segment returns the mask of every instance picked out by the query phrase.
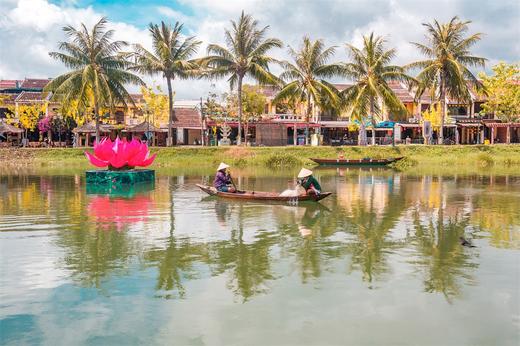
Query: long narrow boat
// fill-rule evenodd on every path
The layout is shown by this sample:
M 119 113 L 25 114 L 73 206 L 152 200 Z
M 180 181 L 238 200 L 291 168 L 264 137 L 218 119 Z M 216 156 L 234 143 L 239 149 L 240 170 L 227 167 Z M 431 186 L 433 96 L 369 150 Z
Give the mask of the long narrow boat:
M 252 191 L 240 191 L 235 193 L 223 192 L 217 191 L 214 187 L 200 184 L 196 184 L 200 189 L 210 195 L 224 198 L 235 199 L 249 200 L 268 201 L 289 202 L 300 201 L 318 201 L 323 199 L 331 195 L 331 192 L 326 192 L 322 193 L 318 196 L 314 195 L 307 195 L 307 194 L 296 196 L 281 196 L 277 193 L 270 192 Z
M 400 160 L 404 157 L 395 157 L 397 158 L 377 159 L 372 159 L 368 158 L 360 159 L 331 159 L 311 158 L 311 160 L 321 165 L 348 166 L 383 166 Z

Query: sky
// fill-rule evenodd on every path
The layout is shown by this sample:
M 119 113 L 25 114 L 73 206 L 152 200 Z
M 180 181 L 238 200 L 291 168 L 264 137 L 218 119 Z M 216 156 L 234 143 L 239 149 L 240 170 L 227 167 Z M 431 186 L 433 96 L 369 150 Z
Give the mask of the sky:
M 487 71 L 499 61 L 520 62 L 520 0 L 284 0 L 111 0 L 0 0 L 0 79 L 49 78 L 67 71 L 63 65 L 49 57 L 48 52 L 58 50 L 58 42 L 66 39 L 61 28 L 68 24 L 77 26 L 81 23 L 91 26 L 105 15 L 110 19 L 110 27 L 116 30 L 115 38 L 150 47 L 151 42 L 147 27 L 150 22 L 157 23 L 161 21 L 184 23 L 185 35 L 194 35 L 203 42 L 198 54 L 203 57 L 208 43 L 224 44 L 224 30 L 229 27 L 231 19 L 237 19 L 242 10 L 254 16 L 262 26 L 269 25 L 269 36 L 279 38 L 287 45 L 297 48 L 305 35 L 315 39 L 324 39 L 326 45 L 337 46 L 336 55 L 330 62 L 347 61 L 345 42 L 360 46 L 362 36 L 373 32 L 386 38 L 388 47 L 396 47 L 398 52 L 394 64 L 403 64 L 423 58 L 410 42 L 424 42 L 424 29 L 420 24 L 434 20 L 445 21 L 456 15 L 465 20 L 471 20 L 470 33 L 479 32 L 484 33 L 483 39 L 473 48 L 474 55 L 488 58 Z M 224 92 L 228 90 L 226 80 L 174 81 L 176 99 L 194 99 L 207 96 L 208 92 Z M 287 48 L 272 50 L 272 56 L 281 59 L 288 59 Z M 146 82 L 165 86 L 161 76 L 143 78 Z M 138 91 L 133 86 L 130 91 Z M 275 66 L 273 72 L 279 72 Z

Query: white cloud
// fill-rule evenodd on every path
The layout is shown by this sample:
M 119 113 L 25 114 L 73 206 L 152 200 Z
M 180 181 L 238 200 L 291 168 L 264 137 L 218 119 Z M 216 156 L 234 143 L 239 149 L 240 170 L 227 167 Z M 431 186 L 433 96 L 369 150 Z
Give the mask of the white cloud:
M 497 2 L 461 0 L 416 1 L 412 0 L 376 0 L 368 2 L 361 0 L 330 0 L 322 1 L 300 0 L 271 1 L 253 0 L 224 1 L 206 0 L 192 1 L 180 0 L 181 4 L 190 8 L 189 14 L 167 6 L 156 6 L 155 10 L 161 16 L 156 18 L 156 22 L 163 20 L 185 22 L 186 34 L 195 35 L 203 42 L 199 54 L 204 54 L 207 43 L 224 43 L 224 29 L 230 25 L 230 19 L 237 19 L 242 10 L 252 14 L 263 25 L 270 25 L 269 35 L 280 38 L 287 44 L 297 47 L 304 35 L 310 35 L 312 39 L 324 38 L 327 45 L 338 45 L 336 60 L 346 60 L 344 42 L 359 44 L 362 35 L 372 31 L 388 39 L 388 46 L 397 48 L 398 52 L 395 62 L 402 64 L 421 58 L 409 41 L 423 41 L 424 30 L 420 23 L 431 22 L 435 17 L 444 22 L 454 15 L 474 21 L 469 28 L 471 32 L 481 31 L 487 34 L 474 48 L 475 54 L 487 57 L 491 64 L 499 60 L 512 61 L 519 60 L 520 52 L 519 35 L 520 4 L 515 0 L 505 0 Z M 81 8 L 74 6 L 74 2 L 64 1 L 60 6 L 52 4 L 45 0 L 7 0 L 0 3 L 0 61 L 0 78 L 51 77 L 65 70 L 63 66 L 49 57 L 48 51 L 57 49 L 57 42 L 65 39 L 61 27 L 67 24 L 76 26 L 83 22 L 88 26 L 94 23 L 103 15 L 92 7 Z M 110 24 L 116 31 L 116 38 L 151 46 L 149 35 L 145 27 L 141 28 L 125 23 L 118 22 Z M 195 98 L 206 95 L 212 83 L 206 81 L 174 81 L 178 99 Z M 286 49 L 271 52 L 276 58 L 287 58 Z M 225 79 L 217 83 L 217 90 L 226 91 Z M 159 75 L 145 80 L 162 80 Z

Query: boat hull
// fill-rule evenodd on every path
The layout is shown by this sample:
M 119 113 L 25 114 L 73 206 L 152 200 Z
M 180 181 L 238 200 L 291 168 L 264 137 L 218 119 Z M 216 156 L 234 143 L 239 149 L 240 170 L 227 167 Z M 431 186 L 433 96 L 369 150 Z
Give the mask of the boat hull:
M 196 184 L 200 189 L 210 195 L 224 198 L 241 200 L 260 201 L 283 202 L 306 201 L 318 201 L 323 199 L 331 195 L 331 192 L 326 192 L 322 193 L 318 196 L 314 195 L 302 195 L 290 197 L 285 196 L 281 196 L 277 193 L 256 191 L 241 191 L 236 193 L 222 192 L 218 191 L 213 187 L 204 185 Z
M 398 158 L 382 159 L 325 159 L 311 158 L 311 160 L 320 165 L 339 166 L 384 166 L 400 160 L 404 157 L 396 157 Z

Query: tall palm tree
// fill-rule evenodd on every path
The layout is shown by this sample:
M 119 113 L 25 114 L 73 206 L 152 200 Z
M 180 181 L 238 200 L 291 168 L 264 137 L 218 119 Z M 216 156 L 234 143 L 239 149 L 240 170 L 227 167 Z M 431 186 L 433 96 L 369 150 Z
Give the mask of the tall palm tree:
M 107 18 L 101 18 L 89 31 L 83 23 L 79 29 L 67 25 L 63 30 L 70 39 L 70 42 L 59 42 L 59 49 L 63 52 L 50 52 L 49 55 L 55 59 L 61 61 L 70 71 L 55 78 L 46 86 L 45 91 L 53 91 L 53 98 L 69 104 L 73 101 L 77 102 L 80 109 L 94 106 L 96 125 L 96 140 L 100 141 L 99 120 L 100 107 L 112 108 L 117 104 L 122 104 L 126 107 L 128 101 L 134 102 L 125 88 L 125 84 L 131 84 L 144 85 L 143 81 L 137 76 L 127 71 L 128 63 L 119 53 L 128 44 L 123 41 L 112 41 L 114 30 L 106 30 Z
M 370 117 L 372 125 L 372 145 L 375 145 L 375 137 L 376 117 L 382 116 L 382 104 L 389 110 L 395 112 L 406 112 L 406 108 L 388 85 L 388 81 L 403 81 L 408 83 L 413 82 L 413 78 L 409 77 L 401 66 L 389 65 L 396 53 L 396 49 L 385 50 L 385 39 L 372 33 L 363 37 L 363 48 L 359 49 L 350 44 L 346 45 L 351 61 L 342 64 L 342 73 L 347 77 L 353 80 L 354 84 L 341 92 L 344 99 L 344 106 L 350 115 L 357 118 L 360 122 L 359 145 L 366 145 L 365 114 Z
M 238 133 L 237 144 L 241 144 L 241 137 L 242 133 L 241 126 L 243 109 L 242 100 L 242 84 L 244 77 L 248 76 L 262 84 L 273 84 L 277 82 L 276 77 L 269 72 L 269 63 L 276 61 L 267 55 L 267 52 L 273 48 L 278 48 L 282 47 L 282 42 L 275 38 L 265 38 L 269 25 L 258 29 L 258 21 L 254 20 L 251 15 L 246 14 L 242 11 L 240 18 L 237 22 L 231 21 L 232 29 L 225 31 L 226 43 L 226 47 L 215 44 L 208 45 L 207 52 L 208 56 L 202 59 L 204 65 L 207 67 L 206 76 L 218 78 L 229 76 L 229 81 L 231 89 L 237 87 L 238 97 Z
M 162 74 L 167 82 L 169 106 L 168 137 L 168 145 L 173 145 L 172 127 L 172 123 L 176 120 L 173 108 L 173 100 L 172 81 L 176 79 L 187 79 L 197 77 L 200 69 L 197 59 L 190 59 L 196 53 L 201 42 L 196 40 L 195 36 L 189 37 L 182 37 L 182 31 L 183 25 L 176 22 L 174 26 L 169 25 L 162 21 L 160 26 L 156 24 L 149 24 L 149 31 L 152 37 L 153 47 L 153 52 L 149 51 L 139 44 L 134 44 L 134 52 L 129 56 L 135 60 L 132 69 L 144 74 L 151 75 Z
M 484 67 L 486 59 L 471 55 L 470 48 L 481 39 L 481 33 L 476 33 L 466 37 L 469 21 L 462 22 L 455 16 L 447 23 L 440 23 L 436 20 L 432 23 L 422 23 L 426 28 L 426 44 L 413 43 L 428 59 L 408 64 L 408 68 L 417 68 L 422 69 L 416 77 L 420 82 L 417 92 L 417 98 L 428 89 L 434 89 L 437 93 L 441 106 L 441 125 L 438 138 L 439 144 L 443 144 L 443 128 L 446 115 L 446 96 L 463 101 L 471 100 L 468 83 L 478 90 L 482 90 L 482 85 L 468 67 Z
M 328 102 L 332 101 L 333 103 L 339 100 L 336 88 L 323 79 L 338 75 L 342 67 L 338 64 L 327 64 L 327 61 L 335 54 L 335 47 L 325 47 L 323 40 L 312 41 L 309 37 L 304 37 L 302 44 L 298 50 L 289 47 L 289 53 L 295 63 L 286 61 L 280 62 L 284 70 L 279 78 L 286 83 L 275 97 L 272 103 L 277 103 L 283 101 L 292 101 L 305 103 L 306 107 L 305 117 L 306 125 L 306 144 L 309 144 L 309 123 L 313 105 L 324 106 Z

